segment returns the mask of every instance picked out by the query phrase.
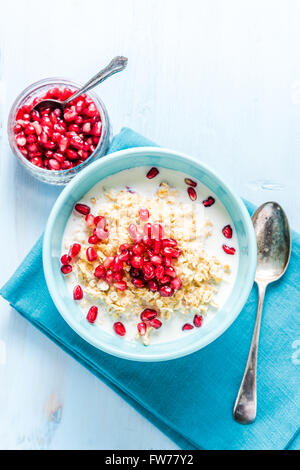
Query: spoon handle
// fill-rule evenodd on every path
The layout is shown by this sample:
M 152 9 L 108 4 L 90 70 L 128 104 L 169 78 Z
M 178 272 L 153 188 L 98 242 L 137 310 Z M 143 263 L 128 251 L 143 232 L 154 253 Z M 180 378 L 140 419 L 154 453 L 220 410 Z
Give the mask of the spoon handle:
M 112 75 L 123 70 L 126 67 L 128 60 L 126 57 L 121 56 L 117 56 L 103 69 L 99 72 L 93 77 L 78 91 L 63 102 L 63 107 L 69 102 L 81 95 L 92 88 L 99 84 Z
M 244 374 L 236 400 L 233 411 L 233 416 L 236 421 L 242 424 L 250 424 L 256 419 L 257 401 L 257 361 L 259 338 L 261 320 L 264 300 L 266 288 L 266 284 L 258 284 L 258 288 L 259 296 L 256 319 L 249 354 Z

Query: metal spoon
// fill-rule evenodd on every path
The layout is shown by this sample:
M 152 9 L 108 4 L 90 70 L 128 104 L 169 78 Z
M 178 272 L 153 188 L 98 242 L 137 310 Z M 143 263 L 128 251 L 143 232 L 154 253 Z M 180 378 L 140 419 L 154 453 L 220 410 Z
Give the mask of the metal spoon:
M 36 104 L 33 108 L 34 110 L 41 111 L 46 108 L 50 108 L 52 109 L 59 108 L 62 112 L 68 103 L 92 88 L 99 84 L 112 75 L 123 70 L 126 66 L 128 61 L 127 57 L 117 56 L 103 69 L 86 83 L 85 85 L 63 102 L 58 100 L 52 99 L 47 99 L 43 100 Z
M 283 210 L 280 205 L 274 202 L 267 202 L 258 208 L 252 216 L 257 242 L 258 253 L 257 266 L 255 281 L 258 287 L 259 297 L 255 326 L 246 367 L 242 381 L 236 400 L 233 411 L 233 416 L 236 421 L 243 424 L 249 424 L 255 420 L 257 407 L 257 386 L 256 382 L 257 366 L 257 360 L 260 326 L 266 287 L 271 283 L 279 279 L 285 272 L 289 262 L 291 250 L 291 238 L 289 226 L 287 218 Z

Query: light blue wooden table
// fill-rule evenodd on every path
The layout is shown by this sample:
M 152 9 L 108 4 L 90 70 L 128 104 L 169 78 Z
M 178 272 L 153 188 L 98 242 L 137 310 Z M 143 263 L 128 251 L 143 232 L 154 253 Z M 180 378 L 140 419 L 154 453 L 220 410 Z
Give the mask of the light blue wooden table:
M 8 147 L 6 131 L 7 114 L 14 98 L 25 86 L 44 77 L 61 76 L 83 82 L 109 61 L 114 55 L 121 54 L 129 57 L 128 70 L 101 85 L 97 90 L 109 110 L 115 134 L 125 125 L 131 127 L 164 146 L 188 153 L 211 165 L 238 193 L 258 204 L 268 200 L 276 200 L 284 207 L 294 228 L 300 230 L 299 198 L 300 139 L 300 63 L 298 50 L 300 41 L 300 5 L 298 1 L 252 0 L 248 1 L 148 0 L 51 0 L 46 9 L 38 0 L 12 1 L 1 1 L 0 29 L 1 33 L 1 119 L 2 125 L 1 160 L 1 261 L 0 280 L 2 285 L 13 272 L 43 230 L 50 210 L 60 190 L 35 181 L 18 165 Z M 127 449 L 176 449 L 175 445 L 137 413 L 112 391 L 37 331 L 1 300 L 0 305 L 0 449 L 122 448 Z

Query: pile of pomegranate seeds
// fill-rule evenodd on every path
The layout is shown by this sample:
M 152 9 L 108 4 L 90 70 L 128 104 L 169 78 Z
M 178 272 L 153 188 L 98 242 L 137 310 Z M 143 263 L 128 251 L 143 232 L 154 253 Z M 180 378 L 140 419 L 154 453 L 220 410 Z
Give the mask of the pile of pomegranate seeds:
M 14 130 L 16 142 L 21 153 L 33 164 L 38 167 L 50 170 L 68 170 L 84 162 L 95 150 L 101 136 L 102 126 L 100 114 L 93 100 L 86 95 L 82 95 L 69 103 L 66 107 L 63 114 L 59 108 L 53 110 L 47 108 L 39 113 L 31 108 L 43 99 L 56 99 L 62 101 L 70 97 L 75 91 L 68 88 L 55 87 L 48 90 L 46 94 L 34 99 L 30 105 L 24 105 L 17 112 Z
M 228 239 L 231 239 L 232 237 L 233 232 L 232 228 L 228 223 L 222 230 L 223 235 Z M 230 247 L 227 245 L 223 244 L 222 246 L 223 250 L 226 254 L 233 255 L 235 254 L 236 250 L 234 247 Z
M 81 249 L 81 245 L 77 243 L 74 243 L 70 248 L 69 253 L 67 254 L 62 255 L 61 259 L 60 260 L 62 265 L 61 268 L 61 272 L 65 275 L 69 274 L 72 270 L 72 265 L 70 264 L 73 259 L 74 258 L 78 255 Z
M 137 328 L 140 335 L 140 336 L 144 336 L 146 333 L 148 327 L 151 327 L 155 329 L 159 329 L 162 325 L 162 322 L 157 318 L 158 314 L 156 310 L 148 308 L 148 309 L 143 310 L 140 316 L 141 320 L 141 322 L 137 324 Z

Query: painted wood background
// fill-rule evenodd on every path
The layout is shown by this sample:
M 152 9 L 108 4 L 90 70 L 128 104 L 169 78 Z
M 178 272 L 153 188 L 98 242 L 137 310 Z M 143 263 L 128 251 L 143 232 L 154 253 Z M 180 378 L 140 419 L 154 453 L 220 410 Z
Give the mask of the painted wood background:
M 300 32 L 300 1 L 252 0 L 108 0 L 51 0 L 51 2 L 0 0 L 1 62 L 1 175 L 0 188 L 1 218 L 1 285 L 8 279 L 43 230 L 50 210 L 60 190 L 35 181 L 17 164 L 8 147 L 6 130 L 7 114 L 14 98 L 25 86 L 44 77 L 61 76 L 83 82 L 95 73 L 115 55 L 122 54 L 129 57 L 128 70 L 101 85 L 97 91 L 106 104 L 116 133 L 124 126 L 129 126 L 164 146 L 186 152 L 208 163 L 240 194 L 258 204 L 273 199 L 283 205 L 294 228 L 300 230 L 299 196 L 300 144 L 300 65 L 299 54 Z M 129 449 L 176 449 L 175 445 L 108 388 L 21 318 L 1 299 L 0 310 L 0 449 L 118 448 Z

